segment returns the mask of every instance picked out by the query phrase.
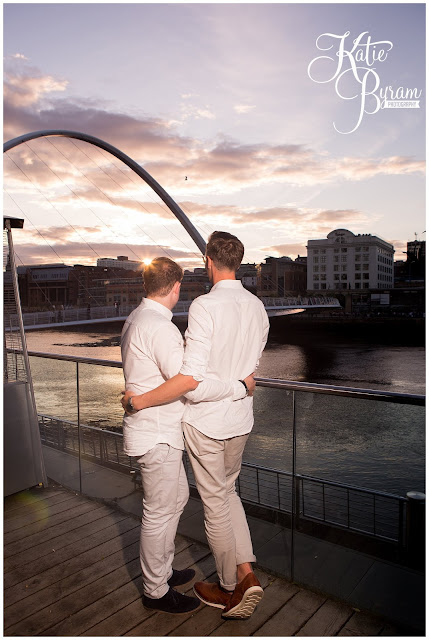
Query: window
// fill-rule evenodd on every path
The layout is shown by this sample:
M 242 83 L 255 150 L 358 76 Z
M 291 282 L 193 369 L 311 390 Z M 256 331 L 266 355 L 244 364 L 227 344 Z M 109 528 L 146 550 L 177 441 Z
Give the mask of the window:
M 363 288 L 369 288 L 369 283 L 363 283 Z
M 361 273 L 355 273 L 355 280 L 360 280 L 361 278 Z
M 321 256 L 321 260 L 320 258 L 321 263 L 326 263 L 326 256 Z
M 369 264 L 367 263 L 365 264 L 364 262 L 363 266 L 363 270 L 365 271 L 369 270 Z
M 337 256 L 334 256 L 334 261 L 335 263 L 339 262 L 339 256 L 335 255 Z
M 325 280 L 326 282 L 326 274 L 322 274 L 320 277 L 321 280 Z
M 361 264 L 356 264 L 355 267 L 356 270 L 361 270 Z
M 321 283 L 321 289 L 326 289 L 326 283 Z
M 341 258 L 341 262 L 347 262 L 347 255 L 342 255 Z
M 347 280 L 347 274 L 341 274 L 341 280 Z
M 319 288 L 319 283 L 314 283 L 313 285 L 313 289 L 318 290 Z
M 339 249 L 337 248 L 335 248 L 334 251 L 334 253 L 339 253 Z
M 339 274 L 334 274 L 334 280 L 337 281 L 339 280 Z
M 339 270 L 339 265 L 335 264 L 333 268 L 334 272 Z
M 314 281 L 318 281 L 319 279 L 319 275 L 315 274 L 314 277 Z
M 363 279 L 365 280 L 369 280 L 369 273 L 363 273 Z
M 319 250 L 313 250 L 314 252 L 314 254 L 318 254 L 319 252 Z
M 313 261 L 314 263 L 318 263 L 319 261 L 319 260 L 318 256 L 314 256 L 316 257 L 313 257 Z
M 363 258 L 361 259 L 365 260 L 369 260 L 369 255 L 368 253 L 364 253 L 363 256 Z
M 347 265 L 343 264 L 345 265 L 341 265 L 341 270 L 342 272 L 346 272 L 347 270 Z
M 316 272 L 320 271 L 319 270 L 319 265 L 318 267 L 317 265 L 313 267 L 313 271 Z
M 321 249 L 320 252 L 322 254 L 326 254 L 326 250 L 325 249 Z
M 364 252 L 368 252 L 369 251 L 369 247 L 365 246 L 367 247 L 363 247 L 362 249 Z
M 347 248 L 341 248 L 341 252 L 344 253 L 348 252 L 347 251 Z
M 360 262 L 361 258 L 361 254 L 356 254 L 355 256 L 355 260 L 356 262 Z
M 360 285 L 361 286 L 359 282 L 356 282 L 355 285 L 355 289 L 360 289 Z

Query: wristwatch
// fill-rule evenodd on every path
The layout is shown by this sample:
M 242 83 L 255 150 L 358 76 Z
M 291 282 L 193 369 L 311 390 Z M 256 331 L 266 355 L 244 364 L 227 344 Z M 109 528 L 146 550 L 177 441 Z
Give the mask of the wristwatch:
M 127 402 L 126 409 L 127 411 L 132 412 L 138 411 L 139 410 L 135 408 L 132 401 L 132 397 L 133 396 L 129 397 Z
M 247 385 L 244 380 L 239 380 L 239 382 L 241 382 L 244 386 L 246 391 L 246 395 L 245 398 L 248 394 L 248 389 Z

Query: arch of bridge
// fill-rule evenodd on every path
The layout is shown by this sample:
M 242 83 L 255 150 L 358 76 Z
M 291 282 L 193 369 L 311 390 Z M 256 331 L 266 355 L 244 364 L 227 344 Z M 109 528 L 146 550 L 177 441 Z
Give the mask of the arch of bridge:
M 206 243 L 200 234 L 180 207 L 154 178 L 134 160 L 120 150 L 108 143 L 98 138 L 84 133 L 64 130 L 43 130 L 25 134 L 4 143 L 3 148 L 4 153 L 19 145 L 34 139 L 44 137 L 65 137 L 78 139 L 87 142 L 104 150 L 120 160 L 130 168 L 152 188 L 176 217 L 185 229 L 203 255 L 205 254 Z

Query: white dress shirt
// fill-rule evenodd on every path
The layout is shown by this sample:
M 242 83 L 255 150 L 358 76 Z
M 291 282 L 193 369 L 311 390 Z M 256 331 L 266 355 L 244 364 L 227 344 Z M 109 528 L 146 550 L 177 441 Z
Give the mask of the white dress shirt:
M 130 315 L 125 322 L 121 338 L 121 349 L 124 375 L 127 389 L 139 395 L 155 388 L 179 372 L 183 361 L 184 347 L 182 335 L 177 327 L 171 322 L 172 312 L 166 307 L 152 299 L 144 298 L 139 306 Z M 183 439 L 181 423 L 186 400 L 182 398 L 175 401 L 142 410 L 132 415 L 125 415 L 123 423 L 124 451 L 129 456 L 141 456 L 159 443 L 166 443 L 177 449 L 183 449 Z M 216 400 L 228 397 L 232 401 L 243 396 L 245 392 L 244 387 L 238 380 L 222 382 L 215 375 L 213 380 L 207 379 L 200 383 L 196 390 L 186 395 L 196 402 L 203 402 L 207 399 Z
M 210 292 L 195 299 L 189 309 L 188 328 L 185 334 L 186 343 L 184 360 L 180 373 L 193 376 L 197 380 L 202 380 L 207 377 L 221 380 L 242 379 L 255 371 L 268 337 L 269 325 L 268 317 L 263 304 L 258 298 L 246 290 L 238 280 L 222 280 L 213 286 Z M 233 403 L 232 397 L 227 397 L 222 400 L 200 403 L 193 398 L 188 398 L 183 420 L 210 438 L 224 439 L 249 433 L 253 426 L 253 397 L 246 397 Z

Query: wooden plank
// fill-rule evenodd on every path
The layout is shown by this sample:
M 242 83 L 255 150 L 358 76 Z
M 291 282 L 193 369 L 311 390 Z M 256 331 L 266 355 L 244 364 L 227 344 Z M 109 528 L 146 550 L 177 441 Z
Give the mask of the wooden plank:
M 6 635 L 23 635 L 27 636 L 44 635 L 50 628 L 99 599 L 137 577 L 141 570 L 139 557 L 131 562 L 113 571 L 99 579 L 43 609 L 5 630 Z
M 134 601 L 142 597 L 143 589 L 139 565 L 138 570 L 139 576 L 131 580 L 91 604 L 80 609 L 60 622 L 44 630 L 45 635 L 61 637 L 68 636 L 78 636 L 85 632 L 86 630 L 127 605 L 130 601 Z M 140 603 L 142 610 L 144 606 Z
M 104 576 L 132 561 L 139 557 L 139 545 L 137 542 L 132 545 L 120 550 L 115 553 L 104 558 L 94 564 L 90 564 L 83 568 L 79 571 L 59 580 L 50 586 L 40 590 L 25 598 L 25 594 L 13 604 L 4 609 L 5 625 L 9 627 L 19 622 L 30 615 L 48 607 L 63 597 L 67 596 L 92 583 Z M 23 597 L 25 600 L 25 607 L 23 607 Z
M 382 632 L 381 630 L 380 636 L 386 636 L 391 637 L 402 636 L 415 635 L 408 632 L 410 631 L 406 631 L 400 628 L 389 623 L 386 623 L 383 627 Z M 414 634 L 417 635 L 419 634 Z
M 73 498 L 75 494 L 72 494 L 61 491 L 57 491 L 49 494 L 34 495 L 30 494 L 17 494 L 22 497 L 9 507 L 5 500 L 4 511 L 4 519 L 7 520 L 24 515 L 29 509 L 34 510 L 45 508 L 45 504 L 53 505 Z
M 41 487 L 36 487 L 34 488 L 25 490 L 15 494 L 8 496 L 4 498 L 4 511 L 12 510 L 16 508 L 20 508 L 23 502 L 27 499 L 31 499 L 35 502 L 39 500 L 43 500 L 48 498 L 53 495 L 55 495 L 59 492 L 69 493 L 63 490 L 52 487 L 45 488 Z
M 104 517 L 109 514 L 113 513 L 117 513 L 110 508 L 105 506 L 101 506 L 76 517 L 72 520 L 61 523 L 44 531 L 36 533 L 17 541 L 11 542 L 4 547 L 4 558 L 6 558 L 21 553 L 27 549 L 31 548 L 58 537 L 62 536 L 66 537 L 72 531 Z M 127 517 L 124 513 L 123 518 Z
M 346 623 L 354 613 L 352 607 L 333 601 L 326 601 L 295 635 L 308 637 L 335 636 Z
M 118 551 L 123 551 L 130 545 L 135 544 L 139 541 L 140 533 L 140 527 L 135 525 L 135 521 L 130 518 L 115 525 L 117 528 L 116 535 L 107 541 L 83 552 L 77 548 L 73 549 L 67 549 L 67 558 L 60 563 L 56 562 L 58 557 L 52 557 L 52 561 L 48 563 L 46 558 L 42 558 L 45 570 L 35 574 L 31 568 L 29 572 L 31 576 L 22 580 L 21 576 L 25 568 L 16 569 L 14 573 L 19 573 L 20 581 L 4 591 L 5 601 L 8 605 L 16 601 L 15 598 L 25 597 L 23 593 L 33 593 L 52 584 L 65 577 L 83 569 Z M 104 530 L 104 535 L 111 536 L 112 532 Z M 124 531 L 126 527 L 130 527 L 128 531 Z
M 226 637 L 237 636 L 248 636 L 252 635 L 283 606 L 289 600 L 299 591 L 299 587 L 291 583 L 281 579 L 276 579 L 267 586 L 264 590 L 264 596 L 252 615 L 249 619 L 243 620 L 226 620 L 213 632 L 209 635 L 216 636 Z
M 137 541 L 132 545 L 121 548 L 116 553 L 107 556 L 93 564 L 85 563 L 85 567 L 75 573 L 59 579 L 52 584 L 40 590 L 40 580 L 33 590 L 32 596 L 28 593 L 29 589 L 24 582 L 19 585 L 20 591 L 14 587 L 9 592 L 15 590 L 13 594 L 15 602 L 4 609 L 5 623 L 9 626 L 21 620 L 24 614 L 20 596 L 25 599 L 25 616 L 32 614 L 83 587 L 124 564 L 133 560 L 139 556 L 139 545 Z M 190 541 L 180 538 L 176 542 L 176 549 L 180 551 L 191 545 Z
M 153 629 L 161 629 L 163 634 L 178 624 L 176 617 L 165 613 L 155 612 L 145 608 L 140 599 L 131 603 L 127 606 L 98 624 L 86 630 L 82 635 L 104 637 L 109 635 L 116 636 L 124 635 L 151 636 L 159 634 L 153 632 Z M 196 571 L 195 581 L 204 580 L 215 571 L 215 564 L 213 558 L 210 553 L 190 566 Z M 147 625 L 145 621 L 152 616 L 154 616 L 154 624 Z M 193 595 L 192 586 L 184 592 L 189 595 Z M 186 567 L 178 566 L 175 557 L 174 566 L 177 569 Z M 183 615 L 179 615 L 180 621 L 183 621 Z M 182 587 L 176 588 L 182 593 Z
M 67 511 L 51 517 L 47 520 L 36 522 L 20 529 L 6 534 L 4 534 L 4 544 L 9 544 L 7 543 L 23 539 L 35 533 L 46 531 L 50 528 L 64 522 L 71 521 L 76 517 L 82 514 L 90 511 L 94 509 L 93 504 L 87 501 Z
M 67 512 L 75 506 L 77 506 L 86 502 L 83 498 L 74 496 L 69 499 L 58 504 L 50 505 L 44 501 L 44 508 L 31 511 L 28 510 L 23 516 L 22 514 L 11 519 L 4 523 L 4 532 L 9 533 L 43 520 L 48 520 L 51 516 L 65 512 Z
M 303 625 L 321 606 L 326 601 L 326 597 L 314 593 L 306 590 L 301 590 L 286 603 L 276 614 L 254 633 L 255 636 L 270 636 L 274 635 L 289 636 L 295 635 Z
M 49 635 L 61 636 L 70 635 L 80 635 L 95 623 L 99 622 L 105 619 L 107 614 L 114 613 L 123 606 L 126 606 L 129 602 L 141 597 L 143 593 L 143 588 L 141 575 L 140 571 L 137 579 L 124 585 L 118 589 L 93 603 L 48 630 Z M 190 559 L 189 548 L 187 548 L 175 558 L 175 565 L 179 568 L 184 568 L 190 566 Z M 208 549 L 201 546 L 195 546 L 192 551 L 194 558 L 199 552 L 204 557 L 208 555 Z M 143 610 L 143 603 L 141 607 Z
M 57 553 L 62 549 L 79 542 L 86 542 L 101 531 L 113 526 L 117 523 L 127 518 L 126 514 L 117 513 L 112 513 L 71 531 L 66 534 L 49 540 L 44 543 L 34 546 L 4 560 L 4 572 L 13 570 L 19 566 L 26 565 L 54 552 Z
M 384 625 L 382 621 L 374 616 L 365 612 L 357 611 L 353 615 L 339 632 L 337 636 L 377 636 L 382 630 Z

